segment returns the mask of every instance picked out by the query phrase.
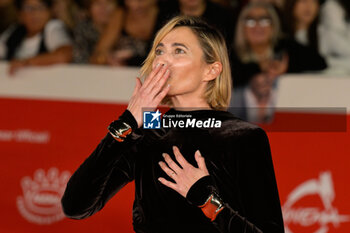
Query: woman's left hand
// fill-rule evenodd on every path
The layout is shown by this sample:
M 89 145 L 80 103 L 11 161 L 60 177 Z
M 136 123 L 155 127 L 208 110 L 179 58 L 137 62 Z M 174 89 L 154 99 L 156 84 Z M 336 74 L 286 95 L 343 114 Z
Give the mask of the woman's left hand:
M 176 191 L 181 195 L 186 198 L 187 193 L 193 184 L 201 178 L 205 176 L 210 175 L 206 167 L 205 160 L 200 154 L 199 150 L 196 151 L 194 156 L 198 166 L 198 168 L 194 167 L 189 163 L 186 160 L 182 155 L 177 147 L 173 145 L 173 150 L 175 157 L 177 161 L 181 166 L 181 167 L 176 164 L 171 158 L 168 154 L 164 153 L 163 156 L 166 163 L 161 161 L 159 164 L 163 171 L 171 178 L 176 182 L 174 183 L 169 181 L 162 177 L 158 179 L 161 183 L 170 188 Z

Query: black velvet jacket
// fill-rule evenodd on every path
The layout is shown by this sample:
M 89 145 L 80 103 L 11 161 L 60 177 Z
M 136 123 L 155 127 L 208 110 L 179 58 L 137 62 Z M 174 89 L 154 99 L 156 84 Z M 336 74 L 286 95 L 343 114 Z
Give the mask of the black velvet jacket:
M 225 232 L 246 233 L 255 232 L 278 233 L 284 232 L 282 215 L 268 139 L 265 133 L 261 128 L 238 119 L 228 112 L 209 110 L 187 111 L 178 111 L 171 109 L 166 114 L 190 114 L 193 118 L 202 119 L 214 118 L 223 122 L 221 128 L 193 128 L 189 129 L 177 128 L 165 128 L 154 130 L 137 128 L 136 122 L 128 110 L 119 118 L 130 124 L 135 131 L 123 142 L 118 142 L 108 133 L 95 150 L 85 161 L 73 175 L 69 181 L 62 200 L 63 209 L 67 217 L 78 219 L 82 219 L 92 215 L 103 208 L 107 201 L 129 182 L 135 180 L 135 199 L 133 209 L 133 222 L 134 230 L 139 233 L 166 233 L 170 232 L 185 233 L 209 233 Z M 162 153 L 166 152 L 176 161 L 172 152 L 172 145 L 177 146 L 187 161 L 193 165 L 197 166 L 194 156 L 195 151 L 199 149 L 205 160 L 210 175 L 199 180 L 191 188 L 187 195 L 187 200 L 175 191 L 165 186 L 158 181 L 159 176 L 171 180 L 159 167 L 158 162 L 163 160 Z M 210 188 L 214 188 L 225 204 L 225 208 L 218 215 L 212 223 L 194 203 L 204 203 L 208 196 Z

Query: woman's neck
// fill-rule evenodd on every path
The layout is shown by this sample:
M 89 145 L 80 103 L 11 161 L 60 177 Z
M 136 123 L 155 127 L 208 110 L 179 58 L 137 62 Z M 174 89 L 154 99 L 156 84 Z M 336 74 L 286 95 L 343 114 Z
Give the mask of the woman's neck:
M 26 37 L 29 38 L 33 37 L 39 34 L 41 31 L 28 31 Z
M 259 56 L 262 55 L 266 54 L 270 49 L 270 45 L 267 43 L 264 44 L 252 45 L 251 48 L 252 51 Z
M 207 102 L 204 98 L 195 98 L 192 96 L 188 96 L 182 95 L 180 96 L 175 96 L 171 97 L 171 101 L 174 109 L 181 110 L 190 110 L 207 109 L 211 109 L 210 105 Z
M 295 32 L 302 30 L 307 30 L 309 28 L 309 24 L 302 22 L 297 22 L 295 26 Z
M 261 45 L 257 45 L 251 46 L 251 51 L 252 51 L 254 56 L 258 61 L 267 59 L 270 55 L 272 49 L 270 45 L 271 44 L 259 44 Z

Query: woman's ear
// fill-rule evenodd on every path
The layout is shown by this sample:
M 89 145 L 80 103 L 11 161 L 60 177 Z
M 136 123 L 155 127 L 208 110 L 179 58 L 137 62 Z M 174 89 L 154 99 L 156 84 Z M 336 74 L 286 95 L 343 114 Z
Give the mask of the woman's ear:
M 208 64 L 207 71 L 206 69 L 205 75 L 205 79 L 204 77 L 203 81 L 209 81 L 213 80 L 219 76 L 221 74 L 222 70 L 222 63 L 217 61 L 218 62 L 211 63 L 213 64 Z

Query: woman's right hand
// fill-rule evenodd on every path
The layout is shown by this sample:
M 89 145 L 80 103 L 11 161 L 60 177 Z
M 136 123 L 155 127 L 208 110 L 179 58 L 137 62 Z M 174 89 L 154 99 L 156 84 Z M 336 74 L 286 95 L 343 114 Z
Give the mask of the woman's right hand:
M 141 127 L 142 125 L 143 108 L 147 108 L 149 110 L 154 110 L 160 103 L 166 95 L 170 89 L 170 85 L 164 85 L 166 82 L 170 74 L 170 70 L 166 64 L 157 64 L 145 80 L 143 85 L 138 77 L 136 80 L 136 84 L 132 96 L 130 100 L 127 108 L 132 114 L 138 123 L 138 127 Z

